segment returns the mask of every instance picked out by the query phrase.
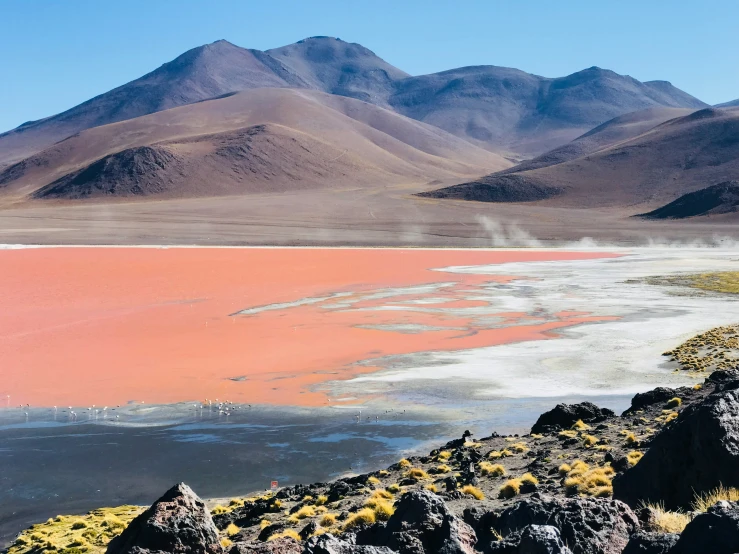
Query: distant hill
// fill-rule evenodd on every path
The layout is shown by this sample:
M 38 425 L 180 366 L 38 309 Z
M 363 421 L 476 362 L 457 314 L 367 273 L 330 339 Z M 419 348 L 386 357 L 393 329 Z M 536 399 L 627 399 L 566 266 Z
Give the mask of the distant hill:
M 622 114 L 651 107 L 702 108 L 705 104 L 664 81 L 639 82 L 633 78 L 595 67 L 560 78 L 544 78 L 513 69 L 490 66 L 467 67 L 428 75 L 412 77 L 378 57 L 365 47 L 329 37 L 312 37 L 287 46 L 266 51 L 244 49 L 222 40 L 192 49 L 150 73 L 59 114 L 23 125 L 0 135 L 0 168 L 16 162 L 81 131 L 245 90 L 270 87 L 309 89 L 355 98 L 380 106 L 389 107 L 402 114 L 445 130 L 486 149 L 518 156 L 536 155 L 568 142 L 599 124 Z
M 425 182 L 438 178 L 458 178 L 478 174 L 488 167 L 507 168 L 511 162 L 435 127 L 405 117 L 389 110 L 357 100 L 314 91 L 279 88 L 262 88 L 184 106 L 82 131 L 0 172 L 0 193 L 12 198 L 61 199 L 120 198 L 142 196 L 188 197 L 288 191 L 297 189 L 339 186 L 364 186 L 403 182 Z
M 525 171 L 558 164 L 593 153 L 639 135 L 668 120 L 690 114 L 696 110 L 689 108 L 663 108 L 659 107 L 632 112 L 616 117 L 578 137 L 573 141 L 505 170 L 500 173 L 519 173 Z
M 715 107 L 723 108 L 726 107 L 735 107 L 739 106 L 739 99 L 738 99 L 724 103 L 716 105 Z
M 508 174 L 504 173 L 492 174 L 467 184 L 467 196 L 474 196 L 473 189 L 484 191 L 496 186 L 499 190 L 519 189 L 524 192 L 543 187 L 560 192 L 543 201 L 553 205 L 582 208 L 615 206 L 630 207 L 638 205 L 657 207 L 689 193 L 705 188 L 707 183 L 721 183 L 739 178 L 739 110 L 707 108 L 663 123 L 635 137 L 589 154 L 557 164 Z M 455 189 L 447 187 L 434 192 L 437 197 L 442 197 Z
M 642 83 L 630 77 L 594 67 L 564 77 L 553 79 L 536 76 L 514 69 L 491 66 L 479 66 L 462 68 L 430 75 L 409 78 L 399 82 L 389 102 L 397 111 L 496 150 L 528 155 L 541 153 L 568 142 L 596 126 L 622 114 L 653 107 L 701 108 L 707 105 L 664 81 Z
M 639 216 L 648 219 L 681 219 L 692 217 L 710 215 L 717 215 L 736 212 L 739 210 L 739 181 L 735 180 L 721 183 L 686 194 L 669 204 Z

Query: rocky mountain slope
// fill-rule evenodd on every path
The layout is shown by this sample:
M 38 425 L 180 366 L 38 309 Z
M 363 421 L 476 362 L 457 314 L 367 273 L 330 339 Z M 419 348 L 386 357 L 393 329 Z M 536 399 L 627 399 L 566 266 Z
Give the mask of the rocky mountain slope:
M 240 48 L 224 40 L 192 49 L 150 73 L 61 113 L 41 120 L 26 123 L 15 129 L 0 135 L 0 167 L 16 162 L 81 131 L 244 90 L 268 87 L 311 89 L 354 98 L 394 109 L 399 113 L 438 127 L 492 150 L 503 150 L 521 154 L 537 154 L 564 143 L 611 118 L 636 110 L 653 107 L 701 108 L 703 103 L 664 81 L 641 82 L 600 68 L 592 68 L 561 78 L 551 79 L 528 74 L 518 70 L 491 66 L 467 67 L 414 78 L 389 64 L 364 47 L 329 37 L 313 37 L 291 45 L 266 51 Z
M 660 208 L 640 215 L 648 219 L 680 219 L 699 216 L 728 214 L 736 212 L 739 207 L 739 181 L 734 180 L 721 183 L 684 195 L 672 202 Z

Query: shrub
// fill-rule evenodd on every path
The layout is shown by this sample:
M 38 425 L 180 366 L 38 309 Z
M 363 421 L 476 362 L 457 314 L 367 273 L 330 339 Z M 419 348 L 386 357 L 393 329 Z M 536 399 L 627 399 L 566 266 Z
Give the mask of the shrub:
M 232 523 L 228 523 L 230 524 L 226 527 L 225 531 L 228 536 L 232 536 L 239 532 L 240 528 L 234 524 Z
M 640 460 L 643 456 L 643 453 L 638 451 L 632 451 L 627 454 L 627 459 L 630 465 L 636 465 Z
M 398 466 L 401 468 L 407 468 L 412 466 L 410 465 L 412 465 L 410 461 L 404 458 L 405 459 L 401 459 L 398 463 Z
M 298 532 L 293 529 L 287 529 L 282 532 L 271 535 L 267 540 L 272 541 L 281 538 L 286 537 L 295 539 L 297 541 L 301 540 Z
M 330 527 L 336 524 L 337 519 L 337 515 L 333 513 L 325 513 L 320 519 L 318 523 L 322 527 Z
M 733 502 L 739 501 L 739 489 L 733 488 L 727 488 L 720 484 L 717 488 L 701 494 L 697 494 L 693 503 L 693 506 L 696 511 L 703 512 L 707 511 L 708 508 L 712 506 L 717 502 L 723 500 Z
M 682 399 L 678 397 L 673 397 L 673 398 L 669 400 L 666 404 L 667 407 L 670 408 L 680 407 L 682 403 Z
M 481 471 L 481 475 L 489 475 L 492 477 L 500 477 L 505 475 L 506 471 L 504 467 L 500 464 L 491 464 L 493 463 L 482 461 L 479 465 Z
M 485 498 L 483 492 L 478 488 L 471 485 L 465 485 L 461 490 L 462 493 L 473 497 L 478 500 L 482 500 Z
M 507 481 L 499 490 L 499 497 L 506 499 L 512 498 L 520 493 L 521 484 L 522 484 L 521 480 L 517 478 L 512 478 Z
M 663 504 L 647 504 L 643 505 L 651 511 L 651 517 L 649 523 L 649 527 L 654 531 L 664 533 L 681 533 L 690 521 L 691 519 L 689 515 L 679 512 L 674 512 L 665 510 Z
M 370 525 L 375 523 L 376 517 L 374 510 L 370 508 L 363 508 L 349 517 L 344 524 L 344 530 L 348 530 L 362 524 Z

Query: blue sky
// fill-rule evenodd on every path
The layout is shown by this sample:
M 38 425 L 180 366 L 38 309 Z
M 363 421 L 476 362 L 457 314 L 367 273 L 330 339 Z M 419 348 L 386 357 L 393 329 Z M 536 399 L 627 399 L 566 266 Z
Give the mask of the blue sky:
M 125 0 L 0 0 L 0 131 L 59 112 L 146 73 L 193 47 L 223 38 L 243 47 L 265 49 L 285 45 L 309 36 L 328 35 L 364 45 L 389 62 L 412 74 L 422 74 L 468 65 L 488 64 L 507 66 L 549 77 L 561 76 L 595 65 L 644 80 L 663 79 L 711 104 L 739 98 L 739 64 L 737 60 L 736 27 L 739 17 L 739 0 L 670 1 L 490 0 L 441 1 L 279 0 Z

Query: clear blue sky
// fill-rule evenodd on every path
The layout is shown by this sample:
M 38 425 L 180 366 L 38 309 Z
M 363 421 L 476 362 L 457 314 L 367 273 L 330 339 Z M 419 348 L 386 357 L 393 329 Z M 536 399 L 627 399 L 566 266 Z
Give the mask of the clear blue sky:
M 457 1 L 375 0 L 208 0 L 0 0 L 0 131 L 65 110 L 89 98 L 145 74 L 192 47 L 223 38 L 243 47 L 267 49 L 288 44 L 308 36 L 328 35 L 364 45 L 389 62 L 412 74 L 423 74 L 468 65 L 489 64 L 513 67 L 548 77 L 562 76 L 595 64 L 643 80 L 664 79 L 711 104 L 739 98 L 739 48 L 736 41 L 739 0 L 668 1 L 664 0 L 557 0 L 461 0 Z

